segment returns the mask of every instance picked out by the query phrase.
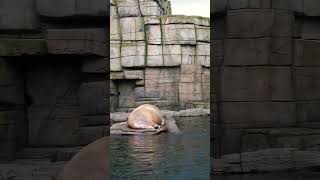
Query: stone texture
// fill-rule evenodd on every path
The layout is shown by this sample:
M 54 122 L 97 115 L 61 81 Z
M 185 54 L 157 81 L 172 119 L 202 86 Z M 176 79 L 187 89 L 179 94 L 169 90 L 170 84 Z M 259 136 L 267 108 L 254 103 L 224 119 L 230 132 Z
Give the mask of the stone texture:
M 3 56 L 13 56 L 32 55 L 41 55 L 46 54 L 48 50 L 47 51 L 46 43 L 44 40 L 28 39 L 2 39 L 0 42 L 0 55 Z
M 228 38 L 248 38 L 253 37 L 251 38 L 264 37 L 291 37 L 293 30 L 293 14 L 287 11 L 283 10 L 273 10 L 269 9 L 259 10 L 247 9 L 245 10 L 229 10 L 227 16 L 228 20 L 227 27 L 227 34 Z
M 224 46 L 224 41 L 222 40 L 216 40 L 212 42 L 211 49 L 211 54 L 213 54 L 213 58 L 212 56 L 210 64 L 212 64 L 212 66 L 217 67 L 221 66 L 224 61 L 224 56 L 225 52 L 223 51 L 227 51 Z M 237 52 L 236 50 L 235 54 Z M 249 46 L 248 48 L 250 48 Z
M 208 43 L 198 43 L 196 47 L 196 53 L 195 64 L 201 65 L 205 67 L 210 67 L 210 44 Z
M 0 10 L 1 19 L 0 26 L 0 30 L 35 30 L 39 29 L 39 21 L 37 17 L 33 0 L 13 0 L 15 1 L 7 0 L 3 0 Z M 19 6 L 16 5 L 19 4 Z
M 219 40 L 223 39 L 226 35 L 226 27 L 225 29 L 226 22 L 226 18 L 224 17 L 217 17 L 213 23 L 212 34 L 212 36 L 211 36 L 213 40 Z
M 136 79 L 143 80 L 144 78 L 144 71 L 142 70 L 124 70 L 124 75 L 125 79 Z
M 22 109 L 23 107 L 24 102 L 23 89 L 22 87 L 15 86 L 11 86 L 9 87 L 2 87 L 0 88 L 0 92 L 2 95 L 2 97 L 0 97 L 0 103 L 1 109 Z
M 79 94 L 80 100 L 81 115 L 99 115 L 108 114 L 107 100 L 108 94 L 107 95 L 108 90 L 108 86 L 106 82 L 102 81 L 98 81 L 94 82 L 84 83 L 80 86 Z
M 241 158 L 242 162 L 242 166 L 243 172 L 252 172 L 257 171 L 262 172 L 260 171 L 267 172 L 274 171 L 287 170 L 292 169 L 293 164 L 292 160 L 293 154 L 292 149 L 268 149 L 266 150 L 253 152 L 251 153 L 242 153 Z
M 160 45 L 162 43 L 162 39 L 161 26 L 159 25 L 148 25 L 147 28 L 147 40 L 148 44 L 156 44 Z
M 122 68 L 120 58 L 121 55 L 120 48 L 121 47 L 120 42 L 112 41 L 110 44 L 110 71 L 122 71 Z
M 146 47 L 144 42 L 139 42 L 139 41 L 137 42 L 122 42 L 121 47 L 121 65 L 124 67 L 144 67 L 145 65 L 145 61 Z
M 179 45 L 163 45 L 163 66 L 177 66 L 181 65 L 181 46 Z
M 139 4 L 141 13 L 143 16 L 159 16 L 165 13 L 163 11 L 160 6 L 159 8 L 159 6 L 158 3 L 152 0 L 139 0 Z
M 95 115 L 93 116 L 81 116 L 81 119 L 79 121 L 79 126 L 82 127 L 91 126 L 95 126 L 108 125 L 111 123 L 107 120 L 109 119 L 108 115 Z
M 177 15 L 175 16 L 162 16 L 161 19 L 162 24 L 194 24 L 194 19 L 196 19 L 191 16 Z
M 319 69 L 318 57 L 319 23 L 319 2 L 315 0 L 229 0 L 227 1 L 216 1 L 211 3 L 220 5 L 213 8 L 219 11 L 213 12 L 214 20 L 211 52 L 213 56 L 211 63 L 215 67 L 210 71 L 214 74 L 212 80 L 214 88 L 211 92 L 212 102 L 213 116 L 213 128 L 214 133 L 211 139 L 211 153 L 217 159 L 213 159 L 211 172 L 215 179 L 271 179 L 275 177 L 286 179 L 300 179 L 300 174 L 309 174 L 317 171 L 320 147 L 319 142 L 319 101 L 318 73 Z M 187 76 L 182 80 L 187 82 L 199 77 L 196 75 Z M 280 172 L 285 172 L 283 178 Z M 299 171 L 296 176 L 295 171 Z
M 292 88 L 293 82 L 291 81 L 292 77 L 290 68 L 282 67 L 229 67 L 224 69 L 220 72 L 221 92 L 220 96 L 221 100 L 226 101 L 289 101 L 293 100 L 293 92 Z
M 184 65 L 191 65 L 195 64 L 196 50 L 197 49 L 193 46 L 189 46 L 187 45 L 185 46 L 181 46 L 181 50 L 182 60 L 181 64 Z
M 108 11 L 105 7 L 107 7 L 107 2 L 104 0 L 97 0 L 93 2 L 89 0 L 73 0 L 65 1 L 61 0 L 54 2 L 53 2 L 49 0 L 36 0 L 36 5 L 38 13 L 43 16 L 59 18 L 64 17 L 69 17 L 82 15 L 83 16 L 103 17 L 107 17 Z
M 319 101 L 306 101 L 302 102 L 297 102 L 297 118 L 298 122 L 303 123 L 309 123 L 318 122 L 319 120 L 319 111 L 317 110 L 319 107 Z
M 229 39 L 225 41 L 225 46 L 226 54 L 225 58 L 224 65 L 236 65 L 240 66 L 261 65 L 290 65 L 292 62 L 292 40 L 288 39 L 275 39 L 263 38 L 261 39 Z
M 27 111 L 28 113 L 28 144 L 35 146 L 42 146 L 73 145 L 73 136 L 72 132 L 77 126 L 80 115 L 79 111 L 78 94 L 78 90 L 80 83 L 81 66 L 77 63 L 71 63 L 67 61 L 57 61 L 51 62 L 48 67 L 47 62 L 42 62 L 36 61 L 37 63 L 30 64 L 26 70 L 26 82 L 25 89 L 29 102 Z
M 143 19 L 142 17 L 123 17 L 125 18 L 120 18 L 120 20 L 121 36 L 123 41 L 134 41 L 145 40 L 145 35 Z
M 201 26 L 197 25 L 196 27 L 195 25 L 196 31 L 196 33 L 197 41 L 206 42 L 210 42 L 210 27 Z
M 259 8 L 266 9 L 271 7 L 271 0 L 230 0 L 228 3 L 228 8 L 231 9 L 250 9 Z
M 318 57 L 319 54 L 320 56 L 320 41 L 309 40 L 305 40 L 299 39 L 300 40 L 295 40 L 294 45 L 295 50 L 294 61 L 294 65 L 297 66 L 319 66 L 320 64 L 320 62 L 314 57 Z
M 51 29 L 47 30 L 46 36 L 48 48 L 48 52 L 52 54 L 81 54 L 79 55 L 86 54 L 95 55 L 106 56 L 106 40 L 105 33 L 106 33 L 105 29 L 101 28 L 102 29 Z
M 272 8 L 279 9 L 283 9 L 290 10 L 294 11 L 298 13 L 303 13 L 304 4 L 305 0 L 272 0 Z
M 85 60 L 84 59 L 82 66 L 82 72 L 90 73 L 94 73 L 105 74 L 108 72 L 109 68 L 109 63 L 107 58 L 89 58 Z
M 120 41 L 121 37 L 120 30 L 120 20 L 117 18 L 111 17 L 110 15 L 110 40 L 113 41 Z
M 236 154 L 225 155 L 218 159 L 212 159 L 212 163 L 216 165 L 212 167 L 212 172 L 217 174 L 226 173 L 258 173 L 256 178 L 253 177 L 252 179 L 256 179 L 260 173 L 264 173 L 263 175 L 265 178 L 267 172 L 284 172 L 294 170 L 300 171 L 304 169 L 311 169 L 318 166 L 319 152 L 311 151 L 300 151 L 296 149 L 292 148 L 276 148 L 272 149 L 268 149 L 251 152 L 240 153 Z M 277 177 L 279 177 L 281 173 L 277 173 Z M 282 177 L 288 177 L 288 174 L 286 174 Z
M 210 4 L 212 11 L 213 14 L 216 14 L 225 13 L 225 12 L 227 8 L 227 1 L 225 0 L 215 0 L 217 1 L 212 1 L 214 2 Z
M 263 149 L 268 149 L 270 148 L 267 135 L 263 134 L 250 134 L 248 133 L 243 135 L 241 140 L 242 144 L 241 149 L 242 152 L 248 152 L 257 151 Z
M 304 0 L 303 3 L 303 9 L 304 7 L 303 11 L 306 16 L 320 16 L 320 6 L 319 1 L 313 0 Z
M 178 95 L 178 85 L 177 87 L 180 77 L 180 69 L 178 68 L 163 69 L 161 68 L 146 68 L 145 73 L 145 85 L 146 97 L 161 98 L 171 99 L 169 98 L 177 99 Z
M 295 68 L 294 74 L 295 79 L 296 97 L 297 100 L 318 100 L 320 99 L 320 95 L 318 92 L 319 87 L 319 83 L 317 80 L 319 75 L 319 68 L 317 67 L 297 67 L 299 68 Z
M 112 2 L 110 19 L 111 23 L 111 49 L 110 68 L 111 72 L 110 77 L 116 87 L 111 99 L 112 105 L 112 110 L 127 111 L 143 103 L 154 103 L 166 109 L 174 108 L 209 107 L 209 101 L 210 95 L 208 91 L 210 88 L 209 82 L 200 81 L 195 88 L 201 87 L 202 91 L 194 99 L 191 94 L 183 93 L 179 92 L 179 82 L 180 76 L 178 70 L 182 64 L 199 65 L 205 68 L 210 67 L 210 19 L 196 16 L 170 15 L 171 8 L 169 2 L 165 0 L 156 1 L 152 0 L 119 0 L 119 2 Z M 150 68 L 158 69 L 166 74 L 152 75 L 145 73 L 143 78 L 131 77 L 127 77 L 126 72 L 138 70 L 145 70 Z M 189 99 L 179 103 L 179 93 Z M 202 102 L 190 100 L 199 100 L 201 96 Z M 128 90 L 132 90 L 135 93 L 129 93 Z M 122 82 L 128 82 L 127 86 Z M 120 64 L 118 58 L 120 55 Z M 120 38 L 117 34 L 121 34 Z M 119 43 L 122 46 L 118 47 Z M 166 77 L 171 75 L 173 77 Z
M 131 17 L 140 16 L 141 14 L 139 7 L 139 0 L 117 0 L 117 5 L 120 18 L 121 17 Z
M 220 106 L 220 113 L 223 118 L 223 122 L 227 126 L 239 128 L 256 128 L 271 127 L 269 128 L 276 127 L 285 127 L 292 126 L 296 123 L 295 118 L 296 120 L 296 113 L 295 115 L 296 110 L 295 103 L 291 102 L 223 102 Z
M 306 40 L 319 40 L 320 38 L 320 34 L 318 30 L 320 28 L 320 24 L 317 20 L 311 19 L 308 19 L 304 20 L 302 28 L 301 33 L 302 38 Z
M 194 25 L 190 24 L 168 24 L 166 25 L 162 25 L 163 39 L 163 44 L 196 44 L 196 36 L 195 29 Z
M 147 64 L 145 64 L 149 67 L 163 66 L 164 65 L 163 52 L 163 46 L 161 45 L 147 45 L 147 55 L 146 60 L 147 58 Z

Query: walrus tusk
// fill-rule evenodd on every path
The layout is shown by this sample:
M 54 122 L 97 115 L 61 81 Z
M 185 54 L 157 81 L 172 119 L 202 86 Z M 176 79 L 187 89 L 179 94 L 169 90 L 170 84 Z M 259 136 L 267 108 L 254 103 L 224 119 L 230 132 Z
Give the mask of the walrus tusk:
M 160 128 L 164 121 L 163 120 L 161 117 L 161 113 L 159 109 L 156 106 L 148 104 L 145 104 L 138 107 L 131 112 L 128 117 L 127 120 L 128 127 L 134 129 L 156 129 Z

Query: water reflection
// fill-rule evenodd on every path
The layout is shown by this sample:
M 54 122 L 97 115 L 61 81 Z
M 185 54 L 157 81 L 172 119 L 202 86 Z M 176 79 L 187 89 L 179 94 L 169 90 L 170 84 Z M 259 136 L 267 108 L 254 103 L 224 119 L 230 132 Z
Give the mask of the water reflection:
M 151 180 L 205 180 L 209 179 L 209 171 L 210 163 L 209 159 L 210 151 L 209 139 L 210 135 L 209 128 L 209 117 L 204 117 L 200 118 L 180 118 L 176 120 L 183 133 L 179 134 L 173 134 L 165 133 L 155 136 L 111 136 L 112 173 L 112 179 L 117 180 L 128 179 L 133 180 L 137 179 L 142 180 L 146 179 Z

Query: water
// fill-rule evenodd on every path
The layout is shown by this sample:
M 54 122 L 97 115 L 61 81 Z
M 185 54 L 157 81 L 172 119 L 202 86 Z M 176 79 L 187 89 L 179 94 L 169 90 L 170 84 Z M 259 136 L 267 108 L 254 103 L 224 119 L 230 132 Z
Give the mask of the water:
M 112 169 L 112 180 L 186 180 L 206 180 L 210 179 L 210 162 L 209 158 L 210 154 L 210 146 L 209 142 L 210 134 L 209 117 L 177 118 L 177 123 L 182 133 L 178 134 L 163 133 L 155 136 L 111 136 L 111 141 Z

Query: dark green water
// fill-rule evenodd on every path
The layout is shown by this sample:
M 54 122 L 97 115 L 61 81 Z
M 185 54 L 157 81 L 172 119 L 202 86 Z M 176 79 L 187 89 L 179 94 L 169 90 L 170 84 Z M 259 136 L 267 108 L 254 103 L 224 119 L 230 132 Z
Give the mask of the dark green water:
M 112 180 L 186 180 L 206 180 L 210 179 L 210 147 L 209 140 L 210 134 L 209 121 L 209 117 L 180 118 L 176 120 L 181 132 L 180 134 L 163 133 L 155 136 L 111 136 L 112 173 Z

